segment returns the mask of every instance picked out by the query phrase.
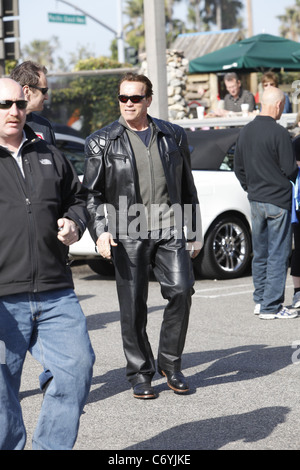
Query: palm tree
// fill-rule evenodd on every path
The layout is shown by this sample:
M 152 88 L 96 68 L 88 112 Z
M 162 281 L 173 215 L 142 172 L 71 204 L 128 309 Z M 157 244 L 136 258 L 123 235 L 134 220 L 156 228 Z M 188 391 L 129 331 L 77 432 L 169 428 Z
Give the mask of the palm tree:
M 196 31 L 204 31 L 209 30 L 211 24 L 216 24 L 219 30 L 241 26 L 242 22 L 239 16 L 240 11 L 243 7 L 242 1 L 236 0 L 187 0 L 188 6 L 188 20 L 192 22 Z
M 129 45 L 136 48 L 140 53 L 145 51 L 145 46 L 144 11 L 144 0 L 127 0 L 127 3 L 123 12 L 128 16 L 129 22 L 124 26 L 126 40 Z M 173 19 L 173 8 L 175 3 L 182 0 L 165 0 L 166 24 L 166 30 L 167 48 L 171 44 L 176 36 L 185 29 L 183 20 Z
M 285 10 L 285 14 L 277 16 L 281 23 L 279 31 L 282 36 L 292 40 L 298 41 L 298 39 L 300 32 L 300 0 L 296 0 L 296 4 L 291 7 L 287 7 Z
M 54 69 L 54 59 L 53 54 L 58 50 L 59 46 L 59 41 L 57 37 L 53 36 L 50 40 L 39 40 L 37 39 L 32 41 L 29 45 L 25 45 L 22 49 L 22 60 L 31 60 L 40 64 L 46 66 L 49 71 Z
M 124 13 L 129 17 L 129 22 L 124 26 L 125 36 L 126 42 L 131 46 L 135 48 L 140 52 L 143 52 L 145 49 L 145 45 L 144 12 L 144 5 L 143 0 L 127 0 L 127 4 L 125 8 Z

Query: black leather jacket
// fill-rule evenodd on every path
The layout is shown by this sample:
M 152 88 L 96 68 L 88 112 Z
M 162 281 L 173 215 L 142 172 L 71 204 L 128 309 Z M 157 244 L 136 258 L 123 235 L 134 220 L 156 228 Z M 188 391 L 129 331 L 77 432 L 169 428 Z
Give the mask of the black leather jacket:
M 134 155 L 125 128 L 118 120 L 102 129 L 95 132 L 86 139 L 85 151 L 86 155 L 85 172 L 83 184 L 88 190 L 88 210 L 91 216 L 89 227 L 91 235 L 95 242 L 102 233 L 108 230 L 104 205 L 110 205 L 116 212 L 119 222 L 124 214 L 128 225 L 131 220 L 127 213 L 130 206 L 142 202 L 139 193 L 138 177 Z M 180 126 L 174 125 L 166 121 L 148 117 L 152 120 L 157 137 L 158 146 L 164 170 L 171 205 L 190 205 L 191 220 L 188 225 L 187 239 L 192 241 L 200 238 L 201 234 L 196 237 L 196 216 L 198 221 L 197 228 L 201 227 L 199 204 L 196 190 L 191 170 L 189 149 L 185 132 Z M 126 207 L 122 204 L 125 200 Z

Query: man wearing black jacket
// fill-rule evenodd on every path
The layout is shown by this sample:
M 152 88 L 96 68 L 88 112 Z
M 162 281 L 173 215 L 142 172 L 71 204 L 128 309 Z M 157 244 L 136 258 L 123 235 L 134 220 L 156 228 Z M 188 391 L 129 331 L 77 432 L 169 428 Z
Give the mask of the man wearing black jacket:
M 48 92 L 47 69 L 46 67 L 29 60 L 23 62 L 15 67 L 11 72 L 10 77 L 21 85 L 27 102 L 26 113 L 26 123 L 40 138 L 46 140 L 48 144 L 56 145 L 55 133 L 49 120 L 39 114 L 44 108 L 44 103 L 49 97 Z M 48 386 L 52 377 L 51 371 L 45 370 L 39 375 L 40 389 L 44 392 L 46 387 Z
M 73 448 L 77 435 L 80 416 L 90 388 L 94 356 L 87 331 L 85 319 L 74 292 L 71 271 L 67 261 L 69 245 L 77 241 L 85 229 L 88 218 L 84 191 L 71 165 L 57 149 L 36 136 L 25 123 L 27 103 L 21 86 L 15 81 L 6 78 L 0 80 L 0 171 L 1 175 L 0 198 L 0 212 L 2 223 L 0 227 L 0 340 L 1 344 L 0 377 L 0 450 L 24 449 L 26 435 L 18 397 L 22 368 L 27 350 L 46 368 L 52 371 L 53 378 L 45 394 L 37 426 L 33 438 L 33 448 L 40 450 L 65 450 Z
M 151 384 L 155 369 L 155 362 L 146 331 L 147 317 L 147 298 L 150 264 L 155 275 L 160 284 L 163 297 L 168 299 L 161 328 L 158 355 L 158 372 L 167 378 L 167 385 L 177 393 L 186 394 L 190 386 L 181 371 L 181 358 L 186 338 L 194 279 L 189 254 L 194 257 L 199 253 L 202 243 L 200 212 L 197 194 L 191 170 L 189 149 L 185 132 L 181 127 L 150 117 L 147 112 L 152 100 L 152 85 L 147 76 L 129 73 L 121 79 L 119 87 L 120 119 L 91 135 L 86 142 L 86 169 L 83 184 L 89 189 L 88 208 L 91 216 L 90 231 L 100 254 L 109 260 L 113 255 L 121 315 L 121 325 L 124 350 L 127 361 L 127 377 L 133 389 L 133 397 L 140 399 L 151 399 L 157 396 Z M 187 227 L 187 247 L 183 229 L 184 221 Z
M 295 181 L 298 170 L 290 136 L 287 130 L 275 122 L 280 118 L 284 108 L 285 97 L 282 91 L 274 87 L 270 87 L 263 93 L 261 113 L 240 132 L 235 150 L 235 173 L 243 188 L 248 193 L 251 209 L 253 254 L 252 272 L 254 285 L 253 299 L 256 305 L 254 312 L 262 319 L 288 319 L 297 317 L 297 313 L 292 312 L 283 306 L 287 270 L 291 248 L 291 223 L 292 189 L 291 181 Z

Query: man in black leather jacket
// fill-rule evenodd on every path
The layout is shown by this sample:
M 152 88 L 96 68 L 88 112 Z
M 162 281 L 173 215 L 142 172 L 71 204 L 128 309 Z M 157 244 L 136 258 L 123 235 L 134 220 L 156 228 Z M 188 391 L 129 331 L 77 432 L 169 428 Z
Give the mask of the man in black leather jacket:
M 88 190 L 88 208 L 91 218 L 89 229 L 99 252 L 105 259 L 113 258 L 120 306 L 123 345 L 127 363 L 127 377 L 131 384 L 135 398 L 145 399 L 157 397 L 151 383 L 155 371 L 155 362 L 146 331 L 149 269 L 151 264 L 155 275 L 160 284 L 163 297 L 168 300 L 161 329 L 157 362 L 159 374 L 166 376 L 169 387 L 178 393 L 188 393 L 189 386 L 181 371 L 181 358 L 186 337 L 194 280 L 190 256 L 195 257 L 200 251 L 202 240 L 199 204 L 190 166 L 190 158 L 186 135 L 182 128 L 161 120 L 151 118 L 146 112 L 152 101 L 152 84 L 146 76 L 129 73 L 122 78 L 119 87 L 120 119 L 88 137 L 86 141 L 86 169 L 83 184 Z M 187 245 L 183 230 L 184 222 L 187 226 Z

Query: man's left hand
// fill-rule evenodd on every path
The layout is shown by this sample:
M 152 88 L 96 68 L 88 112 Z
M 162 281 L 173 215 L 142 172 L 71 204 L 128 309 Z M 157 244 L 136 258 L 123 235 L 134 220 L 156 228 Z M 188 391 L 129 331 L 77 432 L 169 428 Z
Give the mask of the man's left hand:
M 193 259 L 197 257 L 201 250 L 203 245 L 203 243 L 198 241 L 194 241 L 192 242 L 188 242 L 187 244 L 187 248 L 190 252 L 190 257 Z
M 61 242 L 67 246 L 71 245 L 79 240 L 79 235 L 78 228 L 74 221 L 71 220 L 66 218 L 60 218 L 62 219 L 58 219 L 57 223 L 58 227 L 58 233 L 57 237 Z

